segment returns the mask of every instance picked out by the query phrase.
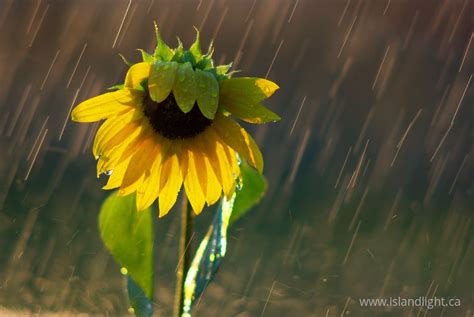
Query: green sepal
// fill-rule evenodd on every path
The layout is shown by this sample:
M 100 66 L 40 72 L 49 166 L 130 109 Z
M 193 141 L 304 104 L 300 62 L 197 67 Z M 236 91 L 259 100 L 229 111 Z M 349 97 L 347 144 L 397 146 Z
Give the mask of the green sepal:
M 124 89 L 124 84 L 118 84 L 116 85 L 115 85 L 111 87 L 107 88 L 107 90 L 112 91 L 114 91 Z
M 202 59 L 196 64 L 196 68 L 203 70 L 209 70 L 214 68 L 214 64 L 212 58 L 210 58 L 207 54 L 202 57 Z
M 198 106 L 204 116 L 209 119 L 213 120 L 218 107 L 219 95 L 219 85 L 217 80 L 211 72 L 196 69 L 195 71 L 197 91 L 197 100 Z
M 129 67 L 133 65 L 133 63 L 129 62 L 125 57 L 124 55 L 120 54 L 118 54 L 121 58 L 124 63 L 128 66 L 129 66 Z
M 191 64 L 193 66 L 195 66 L 197 62 L 193 54 L 189 51 L 184 51 L 183 56 L 182 54 L 180 63 L 185 63 L 187 62 Z
M 184 53 L 185 53 L 183 45 L 183 44 L 178 36 L 177 39 L 178 43 L 178 47 L 173 51 L 173 55 L 171 59 L 171 61 L 178 62 L 178 63 L 182 62 Z
M 150 71 L 150 75 L 148 81 L 148 89 L 151 99 L 156 102 L 161 102 L 167 98 L 171 91 L 174 85 L 177 71 L 178 67 L 178 63 L 171 61 L 173 62 L 156 61 L 152 66 Z
M 195 41 L 194 41 L 189 50 L 189 51 L 193 56 L 197 64 L 200 60 L 201 60 L 203 55 L 201 50 L 200 43 L 200 34 L 199 30 L 195 27 L 196 35 Z
M 179 107 L 184 113 L 188 113 L 193 107 L 196 101 L 196 84 L 195 73 L 190 63 L 187 62 L 183 64 L 179 64 L 173 88 L 172 88 L 175 99 Z
M 212 56 L 214 52 L 214 48 L 213 41 L 211 41 L 209 45 L 207 53 L 205 54 L 208 58 L 212 59 Z
M 216 70 L 216 74 L 219 75 L 226 75 L 232 66 L 233 63 L 231 61 L 231 63 L 224 65 L 220 65 L 215 68 Z
M 138 50 L 141 54 L 143 62 L 151 63 L 155 62 L 155 57 L 149 54 L 145 51 L 142 49 L 138 49 Z
M 165 61 L 170 61 L 173 55 L 173 50 L 163 41 L 159 32 L 156 22 L 154 22 L 155 30 L 156 37 L 157 43 L 154 54 L 154 58 L 160 60 Z

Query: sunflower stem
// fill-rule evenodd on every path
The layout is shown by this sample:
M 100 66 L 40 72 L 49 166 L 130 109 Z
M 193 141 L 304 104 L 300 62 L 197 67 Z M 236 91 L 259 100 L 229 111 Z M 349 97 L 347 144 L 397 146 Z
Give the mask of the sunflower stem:
M 191 259 L 192 249 L 190 245 L 194 228 L 193 212 L 190 204 L 185 194 L 183 196 L 181 215 L 181 229 L 180 236 L 179 257 L 179 261 L 176 274 L 177 284 L 176 282 L 175 304 L 174 317 L 182 317 L 184 302 L 184 289 L 185 279 L 191 263 Z

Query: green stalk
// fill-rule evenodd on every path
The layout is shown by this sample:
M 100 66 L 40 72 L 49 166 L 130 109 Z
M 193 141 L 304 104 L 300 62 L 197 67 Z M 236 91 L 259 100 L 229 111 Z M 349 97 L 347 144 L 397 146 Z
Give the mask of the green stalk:
M 184 194 L 183 197 L 181 215 L 181 225 L 179 253 L 179 261 L 176 276 L 177 281 L 176 285 L 175 302 L 174 317 L 181 317 L 183 313 L 184 293 L 185 276 L 189 269 L 192 260 L 191 256 L 192 252 L 191 244 L 191 240 L 193 232 L 194 222 L 192 209 L 186 196 Z

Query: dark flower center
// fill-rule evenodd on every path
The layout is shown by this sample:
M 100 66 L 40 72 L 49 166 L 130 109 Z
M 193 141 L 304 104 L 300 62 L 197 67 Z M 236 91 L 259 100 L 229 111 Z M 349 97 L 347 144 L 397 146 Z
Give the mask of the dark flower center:
M 213 121 L 203 116 L 197 104 L 195 103 L 191 111 L 187 113 L 182 112 L 175 100 L 174 96 L 171 92 L 168 97 L 163 101 L 159 103 L 152 100 L 147 93 L 143 101 L 145 115 L 149 120 L 154 130 L 161 135 L 169 139 L 182 139 L 191 138 L 203 132 Z

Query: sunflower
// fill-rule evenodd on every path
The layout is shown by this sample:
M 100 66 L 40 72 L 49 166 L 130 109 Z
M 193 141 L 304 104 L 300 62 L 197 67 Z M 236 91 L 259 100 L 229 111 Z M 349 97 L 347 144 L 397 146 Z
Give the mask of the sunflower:
M 261 173 L 263 169 L 263 156 L 254 140 L 231 116 L 235 116 L 244 121 L 257 124 L 280 120 L 279 116 L 264 107 L 260 102 L 272 95 L 279 87 L 269 80 L 249 77 L 232 78 L 231 64 L 215 66 L 212 59 L 212 43 L 206 55 L 201 52 L 198 30 L 194 43 L 186 51 L 180 41 L 177 48 L 171 49 L 162 39 L 156 27 L 157 45 L 153 56 L 141 50 L 142 62 L 130 65 L 123 84 L 112 87 L 112 91 L 89 99 L 76 106 L 72 113 L 72 121 L 91 122 L 105 120 L 97 131 L 93 145 L 93 153 L 97 161 L 97 176 L 104 173 L 110 176 L 104 189 L 120 188 L 119 195 L 127 195 L 136 192 L 137 209 L 142 211 L 158 199 L 160 217 L 166 215 L 176 202 L 178 194 L 183 184 L 188 199 L 195 213 L 199 214 L 204 206 L 216 203 L 223 193 L 226 197 L 232 197 L 240 174 L 239 162 L 241 158 Z

